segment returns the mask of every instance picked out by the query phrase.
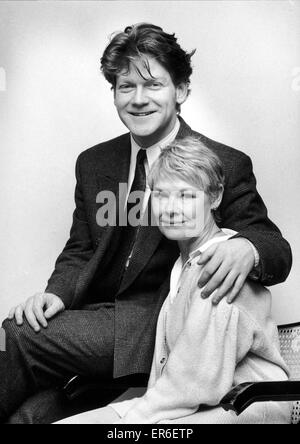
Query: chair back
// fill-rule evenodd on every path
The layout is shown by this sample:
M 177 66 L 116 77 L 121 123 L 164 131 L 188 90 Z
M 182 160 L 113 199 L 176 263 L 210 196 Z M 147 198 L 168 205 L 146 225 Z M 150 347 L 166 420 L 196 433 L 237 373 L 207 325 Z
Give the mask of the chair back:
M 295 323 L 293 324 L 282 325 L 278 327 L 280 343 L 281 353 L 290 371 L 290 380 L 300 380 L 300 323 Z M 292 419 L 292 424 L 298 424 L 300 420 L 300 401 L 293 402 Z

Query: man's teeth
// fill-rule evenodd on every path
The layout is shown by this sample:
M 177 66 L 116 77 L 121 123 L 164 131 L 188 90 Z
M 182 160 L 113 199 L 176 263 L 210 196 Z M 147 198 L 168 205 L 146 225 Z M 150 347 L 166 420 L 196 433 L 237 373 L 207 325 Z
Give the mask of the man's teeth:
M 138 116 L 146 116 L 151 114 L 154 112 L 146 112 L 144 113 L 132 113 L 133 115 Z

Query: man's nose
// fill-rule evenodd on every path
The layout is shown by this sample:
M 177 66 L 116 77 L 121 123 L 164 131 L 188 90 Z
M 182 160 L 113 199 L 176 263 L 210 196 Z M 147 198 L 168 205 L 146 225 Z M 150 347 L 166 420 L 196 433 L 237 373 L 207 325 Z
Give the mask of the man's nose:
M 146 104 L 149 102 L 149 98 L 147 94 L 147 92 L 143 86 L 139 85 L 135 90 L 135 92 L 132 99 L 132 103 L 137 106 L 141 106 Z

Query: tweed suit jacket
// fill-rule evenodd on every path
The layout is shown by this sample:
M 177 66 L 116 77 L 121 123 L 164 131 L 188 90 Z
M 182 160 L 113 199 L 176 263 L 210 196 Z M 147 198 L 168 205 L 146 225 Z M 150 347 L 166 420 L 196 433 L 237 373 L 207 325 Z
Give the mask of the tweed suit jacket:
M 129 171 L 131 150 L 130 134 L 128 133 L 95 146 L 81 153 L 78 158 L 76 168 L 75 210 L 69 240 L 57 260 L 54 271 L 48 282 L 46 292 L 53 293 L 61 297 L 67 309 L 80 309 L 85 303 L 89 285 L 109 250 L 115 227 L 110 226 L 102 227 L 97 224 L 96 217 L 99 206 L 96 201 L 97 194 L 103 190 L 110 190 L 118 196 L 119 183 L 127 183 Z M 171 243 L 160 255 L 154 255 L 162 239 L 162 235 L 157 227 L 141 227 L 130 264 L 125 273 L 115 300 L 115 344 L 114 377 L 119 377 L 135 373 L 150 373 L 155 337 L 156 324 L 160 309 L 169 291 L 169 273 L 165 272 L 166 276 L 160 274 L 168 255 L 170 263 L 167 268 L 169 272 L 179 253 L 178 247 Z M 244 153 L 209 139 L 195 132 L 180 118 L 181 124 L 177 138 L 188 136 L 195 136 L 199 138 L 220 157 L 223 164 L 226 182 L 223 199 L 220 209 L 221 227 L 233 229 L 239 233 L 235 236 L 249 239 L 257 249 L 260 255 L 261 273 L 260 280 L 262 284 L 269 286 L 284 281 L 287 277 L 291 268 L 292 258 L 290 246 L 282 236 L 279 230 L 268 217 L 266 208 L 258 192 L 250 158 Z M 149 291 L 148 281 L 157 280 L 156 290 Z

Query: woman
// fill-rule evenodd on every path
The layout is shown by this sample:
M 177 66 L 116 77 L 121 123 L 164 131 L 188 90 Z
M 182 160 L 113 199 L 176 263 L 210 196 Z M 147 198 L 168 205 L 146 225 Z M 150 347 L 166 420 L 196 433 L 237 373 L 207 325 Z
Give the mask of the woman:
M 168 238 L 177 241 L 180 249 L 180 256 L 172 269 L 169 294 L 161 310 L 157 326 L 156 342 L 150 377 L 146 394 L 132 398 L 129 390 L 121 402 L 115 402 L 106 407 L 67 419 L 63 423 L 270 423 L 288 423 L 290 419 L 290 403 L 263 403 L 252 405 L 239 418 L 218 406 L 221 399 L 232 387 L 243 382 L 275 380 L 287 380 L 288 370 L 280 354 L 276 326 L 270 317 L 271 305 L 271 296 L 269 291 L 259 284 L 247 281 L 236 301 L 230 305 L 224 298 L 217 306 L 212 303 L 213 295 L 207 299 L 201 298 L 201 290 L 197 285 L 199 278 L 199 257 L 211 244 L 228 240 L 236 232 L 219 228 L 216 222 L 217 209 L 221 202 L 224 188 L 224 178 L 220 159 L 197 139 L 187 138 L 176 142 L 163 151 L 151 170 L 149 184 L 152 191 L 152 206 L 155 219 L 162 233 Z

